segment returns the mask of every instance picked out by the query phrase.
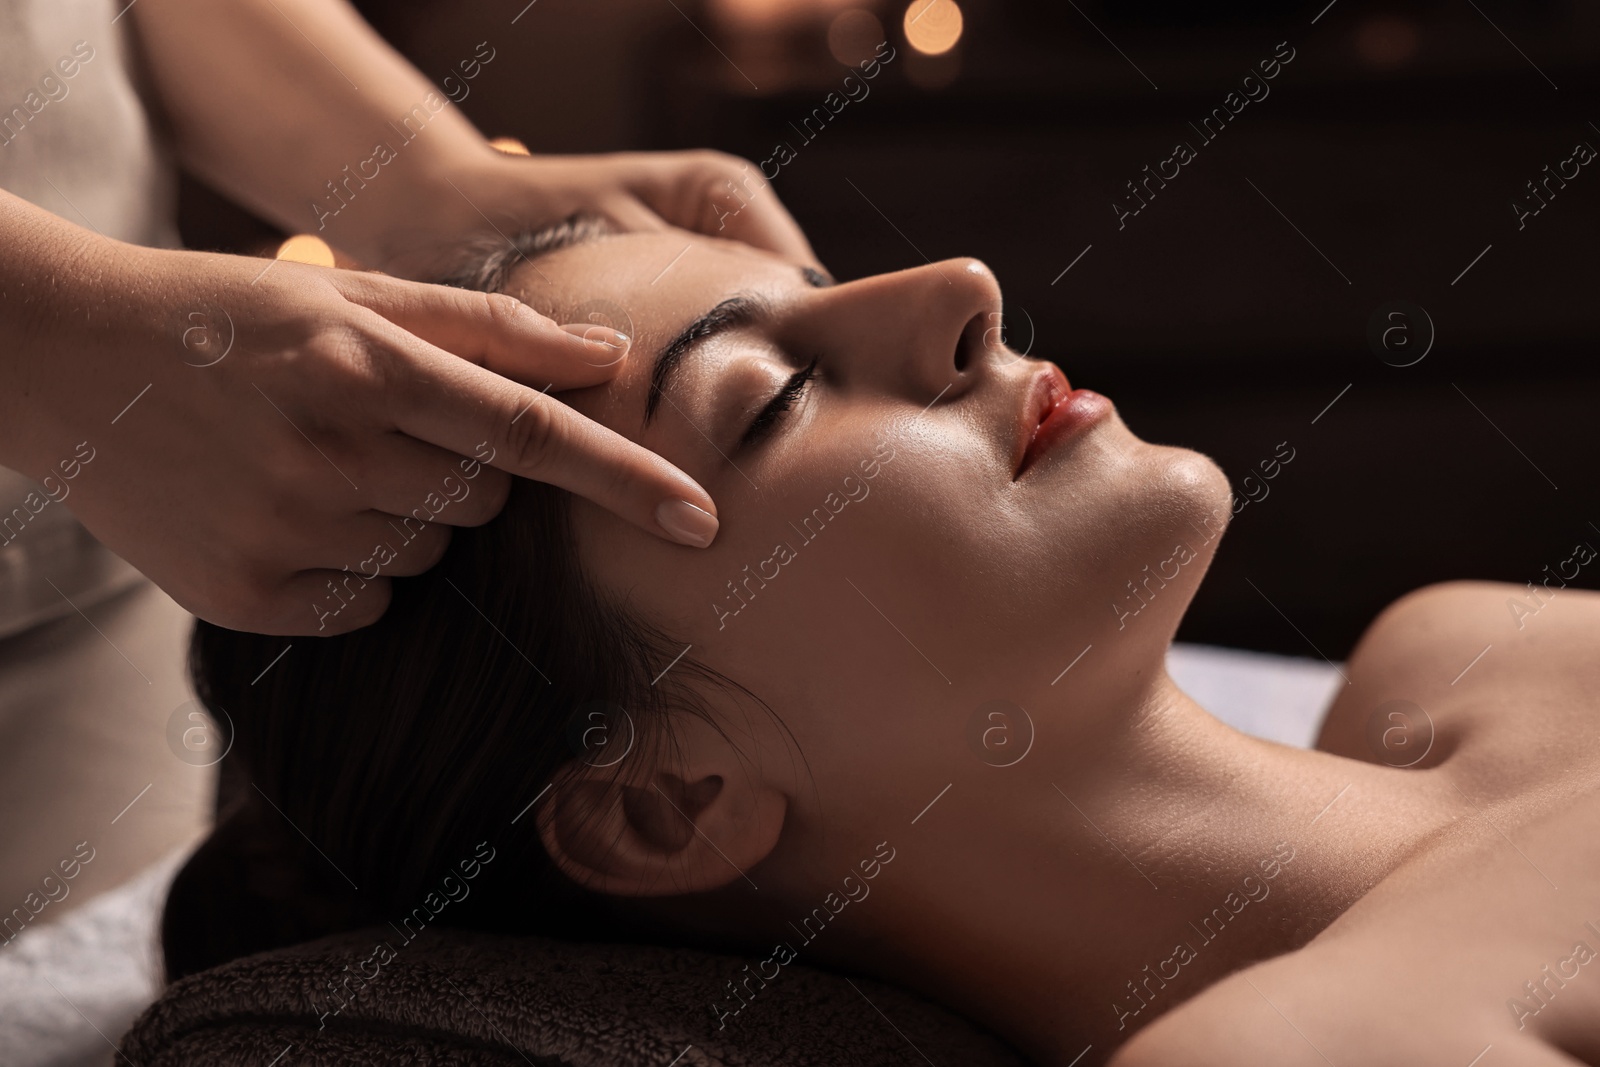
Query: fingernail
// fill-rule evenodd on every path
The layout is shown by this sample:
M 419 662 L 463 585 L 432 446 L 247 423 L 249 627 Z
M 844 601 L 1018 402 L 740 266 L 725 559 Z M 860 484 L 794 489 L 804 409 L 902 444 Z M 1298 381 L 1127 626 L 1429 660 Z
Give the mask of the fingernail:
M 562 330 L 577 336 L 592 344 L 612 349 L 626 349 L 630 343 L 628 335 L 614 329 L 600 325 L 581 323 L 562 325 Z
M 656 511 L 656 518 L 659 525 L 680 543 L 695 547 L 708 547 L 719 529 L 719 520 L 713 515 L 683 499 L 671 499 L 660 504 Z

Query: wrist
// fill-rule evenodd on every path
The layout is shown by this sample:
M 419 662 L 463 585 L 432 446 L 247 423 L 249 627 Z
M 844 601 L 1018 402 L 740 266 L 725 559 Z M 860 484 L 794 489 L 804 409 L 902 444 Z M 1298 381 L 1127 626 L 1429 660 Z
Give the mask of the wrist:
M 80 228 L 29 205 L 24 211 L 7 210 L 3 223 L 9 251 L 0 266 L 0 349 L 6 353 L 0 360 L 0 464 L 36 477 L 50 462 L 51 448 L 82 414 L 79 387 L 96 379 L 93 362 L 104 349 L 101 337 L 108 319 L 122 315 L 127 303 L 117 255 L 131 247 Z
M 354 243 L 341 244 L 365 266 L 401 277 L 422 278 L 436 276 L 469 238 L 498 230 L 508 234 L 520 224 L 518 217 L 525 209 L 530 185 L 526 173 L 508 174 L 508 166 L 522 161 L 510 160 L 480 140 L 467 152 L 453 152 L 448 159 L 428 158 L 417 160 L 393 198 L 376 214 L 358 248 Z

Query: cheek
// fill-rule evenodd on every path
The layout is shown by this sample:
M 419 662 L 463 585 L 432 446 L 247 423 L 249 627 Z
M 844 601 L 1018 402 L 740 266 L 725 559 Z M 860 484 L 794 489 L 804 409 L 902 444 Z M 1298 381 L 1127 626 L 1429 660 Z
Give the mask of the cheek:
M 942 525 L 921 555 L 922 583 L 944 591 L 949 599 L 928 598 L 921 608 L 931 616 L 961 620 L 965 628 L 967 659 L 994 681 L 1010 677 L 1007 688 L 1018 691 L 1036 681 L 1043 688 L 1079 650 L 1121 632 L 1115 606 L 1127 593 L 1127 582 L 1139 582 L 1151 571 L 1182 577 L 1165 585 L 1158 613 L 1173 621 L 1182 615 L 1230 516 L 1228 480 L 1210 459 L 1192 451 L 1149 445 L 1118 424 L 1081 443 L 1047 479 L 1004 484 L 1001 493 L 974 492 L 955 504 L 945 495 Z
M 951 440 L 951 431 L 864 417 L 828 426 L 817 420 L 750 470 L 761 489 L 726 485 L 719 501 L 725 522 L 713 549 L 692 553 L 641 534 L 583 501 L 575 502 L 587 557 L 604 587 L 627 595 L 675 636 L 746 671 L 782 669 L 771 649 L 791 650 L 801 637 L 813 662 L 916 666 L 941 685 L 940 670 L 994 674 L 1003 664 L 1059 644 L 1076 619 L 1098 620 L 1124 583 L 1172 556 L 1176 543 L 1192 546 L 1198 559 L 1207 558 L 1230 513 L 1228 480 L 1211 460 L 1195 452 L 1148 445 L 1121 428 L 1076 450 L 1069 464 L 1038 483 L 1012 483 L 979 445 Z
M 814 441 L 782 479 L 757 474 L 765 492 L 751 524 L 764 532 L 750 539 L 750 558 L 729 558 L 707 598 L 706 619 L 717 618 L 705 645 L 753 688 L 785 692 L 800 688 L 813 695 L 815 705 L 840 710 L 889 695 L 898 703 L 924 689 L 932 693 L 949 686 L 949 672 L 971 674 L 965 630 L 1004 586 L 975 562 L 992 552 L 993 529 L 982 518 L 994 508 L 995 487 L 982 484 L 972 450 L 951 448 L 949 442 L 891 432 L 885 422 L 863 419 L 828 432 L 815 427 Z
M 697 591 L 698 641 L 733 675 L 761 692 L 804 687 L 822 708 L 846 709 L 886 699 L 899 706 L 912 699 L 948 701 L 954 687 L 987 689 L 1052 639 L 1040 624 L 1061 608 L 1058 591 L 1073 584 L 1074 532 L 1061 516 L 1091 521 L 1082 508 L 1020 500 L 991 438 L 961 424 L 908 417 L 902 409 L 876 417 L 864 415 L 829 425 L 818 419 L 782 458 L 755 475 L 764 490 L 748 524 L 762 533 L 740 531 L 715 576 Z
M 573 501 L 575 527 L 589 573 L 614 597 L 625 598 L 675 640 L 695 644 L 697 657 L 720 658 L 733 676 L 771 678 L 772 648 L 793 654 L 795 635 L 825 622 L 840 605 L 840 592 L 854 596 L 842 575 L 856 573 L 866 546 L 884 538 L 899 544 L 905 504 L 884 505 L 882 490 L 904 464 L 880 427 L 884 421 L 858 417 L 836 426 L 812 419 L 800 432 L 781 431 L 760 454 L 736 456 L 744 476 L 721 477 L 715 490 L 722 526 L 710 550 L 689 551 L 643 534 L 581 498 Z

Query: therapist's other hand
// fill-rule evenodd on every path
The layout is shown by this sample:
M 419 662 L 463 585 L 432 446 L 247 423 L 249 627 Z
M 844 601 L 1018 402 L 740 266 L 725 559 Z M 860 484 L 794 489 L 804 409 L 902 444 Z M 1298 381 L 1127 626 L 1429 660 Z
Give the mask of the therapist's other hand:
M 702 488 L 676 467 L 542 392 L 602 383 L 629 357 L 621 334 L 595 326 L 561 327 L 515 299 L 367 274 L 221 255 L 152 250 L 108 242 L 62 273 L 87 272 L 101 296 L 57 305 L 35 331 L 42 358 L 32 362 L 24 391 L 0 415 L 19 420 L 28 445 L 17 466 L 38 479 L 54 472 L 65 503 L 95 535 L 194 613 L 221 626 L 280 634 L 333 634 L 375 622 L 390 602 L 389 578 L 424 572 L 444 554 L 452 526 L 482 525 L 501 509 L 513 474 L 562 485 L 663 538 L 704 546 L 716 534 L 715 506 Z M 55 469 L 82 441 L 95 455 L 65 484 Z
M 412 215 L 429 228 L 424 232 L 408 220 L 395 220 L 387 233 L 387 252 L 372 266 L 411 277 L 434 266 L 436 257 L 458 248 L 465 232 L 514 229 L 551 223 L 576 213 L 599 213 L 629 231 L 650 231 L 673 227 L 746 243 L 805 263 L 818 264 L 814 251 L 756 163 L 711 150 L 576 156 L 511 156 L 493 152 L 468 157 L 454 166 L 426 206 Z

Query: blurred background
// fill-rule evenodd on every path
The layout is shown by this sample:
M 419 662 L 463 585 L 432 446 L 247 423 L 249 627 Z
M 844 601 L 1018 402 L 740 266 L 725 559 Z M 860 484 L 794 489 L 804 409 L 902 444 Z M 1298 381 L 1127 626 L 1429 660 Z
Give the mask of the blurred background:
M 368 0 L 360 10 L 488 135 L 516 137 L 537 153 L 714 147 L 761 162 L 825 262 L 841 279 L 966 254 L 989 262 L 1006 290 L 1009 343 L 1060 364 L 1074 383 L 1106 392 L 1141 437 L 1200 449 L 1223 465 L 1243 505 L 1179 639 L 1340 659 L 1383 605 L 1425 582 L 1468 577 L 1541 584 L 1585 542 L 1600 551 L 1600 266 L 1600 165 L 1582 162 L 1600 148 L 1600 5 L 1573 0 L 1237 1 L 1212 8 L 1169 0 L 1133 4 L 1077 0 Z M 194 247 L 246 250 L 279 236 L 193 181 L 184 184 L 183 235 Z M 457 65 L 483 42 L 496 52 L 462 94 Z M 894 53 L 868 82 L 858 72 L 884 41 Z M 1572 585 L 1600 588 L 1599 559 L 1580 569 Z M 1195 153 L 1187 163 L 1164 163 L 1182 141 Z

